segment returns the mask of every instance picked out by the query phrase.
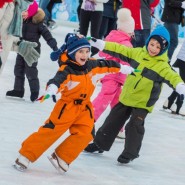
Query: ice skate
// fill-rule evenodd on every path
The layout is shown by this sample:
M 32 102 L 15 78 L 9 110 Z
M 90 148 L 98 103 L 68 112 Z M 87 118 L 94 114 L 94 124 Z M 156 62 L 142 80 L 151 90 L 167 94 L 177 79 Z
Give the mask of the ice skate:
M 125 139 L 125 133 L 123 127 L 119 132 L 117 136 L 117 138 L 121 139 Z
M 169 100 L 168 99 L 164 102 L 163 107 L 163 109 L 168 109 Z
M 21 155 L 16 159 L 15 164 L 13 164 L 13 167 L 17 170 L 22 172 L 26 171 L 29 165 L 30 161 L 25 157 Z
M 127 164 L 131 161 L 133 160 L 131 159 L 126 157 L 122 154 L 118 157 L 117 161 L 122 164 Z
M 92 143 L 88 145 L 84 150 L 86 152 L 93 153 L 98 152 L 99 153 L 103 153 L 104 151 L 94 143 Z
M 170 109 L 172 112 L 170 113 L 179 115 L 184 116 L 185 116 L 185 111 L 182 106 L 180 110 L 179 111 L 178 113 L 177 111 L 177 105 L 175 104 L 173 104 Z
M 24 100 L 22 101 L 26 100 L 23 98 L 24 94 L 24 91 L 10 90 L 11 91 L 7 91 L 6 96 L 6 98 L 17 100 Z
M 48 156 L 48 158 L 51 163 L 60 174 L 63 174 L 68 171 L 69 167 L 69 165 L 64 161 L 58 157 L 56 153 L 54 153 L 50 156 Z
M 57 25 L 55 21 L 53 20 L 48 20 L 47 23 L 47 27 L 52 30 L 53 29 L 57 27 Z

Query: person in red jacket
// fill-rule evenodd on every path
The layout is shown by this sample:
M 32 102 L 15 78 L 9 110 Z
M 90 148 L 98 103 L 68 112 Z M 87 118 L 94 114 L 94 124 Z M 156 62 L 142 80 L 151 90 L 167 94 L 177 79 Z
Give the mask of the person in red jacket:
M 131 0 L 133 1 L 127 0 L 123 0 L 122 3 L 122 7 L 130 9 L 132 15 L 135 21 L 135 29 L 134 31 L 135 35 L 135 39 L 133 39 L 133 46 L 136 47 L 142 47 L 144 46 L 147 39 L 150 34 L 151 28 L 151 9 L 155 8 L 158 4 L 159 4 L 160 0 Z

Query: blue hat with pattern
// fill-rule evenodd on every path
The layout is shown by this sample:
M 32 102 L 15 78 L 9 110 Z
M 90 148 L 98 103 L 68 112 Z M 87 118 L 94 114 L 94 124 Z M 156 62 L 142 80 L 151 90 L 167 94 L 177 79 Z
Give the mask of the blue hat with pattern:
M 75 54 L 79 49 L 84 48 L 89 48 L 89 49 L 91 48 L 90 44 L 86 38 L 80 38 L 77 36 L 72 36 L 68 38 L 67 43 L 66 42 L 68 56 L 73 60 L 75 61 Z
M 146 41 L 146 49 L 148 46 L 148 44 L 151 38 L 155 39 L 156 40 L 160 43 L 161 47 L 160 54 L 159 52 L 158 56 L 164 54 L 162 53 L 166 52 L 170 45 L 170 35 L 168 31 L 165 27 L 160 25 L 161 26 L 157 26 L 150 35 Z

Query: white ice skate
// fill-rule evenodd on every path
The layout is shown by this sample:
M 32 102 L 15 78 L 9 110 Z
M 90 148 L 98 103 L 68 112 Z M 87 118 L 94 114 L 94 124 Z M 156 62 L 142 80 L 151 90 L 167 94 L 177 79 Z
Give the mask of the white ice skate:
M 176 104 L 173 104 L 170 109 L 172 112 L 172 114 L 176 114 L 177 106 Z M 185 116 L 185 112 L 184 107 L 182 107 L 179 112 L 180 117 L 181 116 Z
M 121 139 L 125 139 L 125 131 L 124 130 L 120 130 L 117 136 L 117 138 Z
M 13 164 L 13 167 L 17 170 L 22 172 L 26 171 L 29 165 L 30 161 L 25 157 L 21 155 L 16 159 L 14 166 Z
M 56 153 L 54 153 L 50 156 L 48 156 L 48 158 L 51 163 L 60 174 L 63 174 L 68 171 L 69 165 L 64 161 L 58 157 Z

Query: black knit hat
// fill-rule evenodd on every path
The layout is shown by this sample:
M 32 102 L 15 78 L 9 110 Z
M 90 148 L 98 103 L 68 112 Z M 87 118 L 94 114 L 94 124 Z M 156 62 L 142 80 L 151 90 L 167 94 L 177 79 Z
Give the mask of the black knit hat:
M 152 39 L 152 38 L 158 41 L 161 47 L 160 53 L 161 52 L 166 49 L 166 48 L 168 45 L 168 43 L 166 39 L 161 36 L 157 35 L 154 35 L 149 38 Z

